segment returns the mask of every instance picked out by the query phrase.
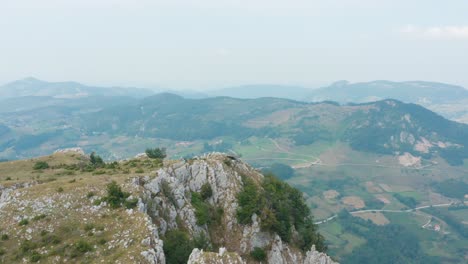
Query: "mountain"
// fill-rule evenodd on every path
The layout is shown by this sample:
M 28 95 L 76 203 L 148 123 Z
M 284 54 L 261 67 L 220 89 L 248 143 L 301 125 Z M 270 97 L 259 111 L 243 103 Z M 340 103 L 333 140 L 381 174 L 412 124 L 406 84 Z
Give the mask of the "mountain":
M 409 103 L 415 103 L 426 107 L 446 117 L 459 122 L 468 122 L 468 90 L 462 87 L 458 86 L 441 83 L 417 81 L 402 82 L 380 81 L 357 83 L 350 83 L 346 81 L 339 81 L 327 87 L 314 90 L 308 96 L 308 101 L 319 101 L 330 100 L 342 103 L 359 103 L 376 101 L 386 99 L 394 99 Z
M 234 87 L 226 88 L 218 90 L 207 92 L 208 95 L 213 96 L 224 96 L 238 98 L 250 99 L 254 99 L 264 97 L 270 97 L 283 98 L 302 101 L 306 99 L 313 89 L 310 89 L 298 86 L 276 85 L 270 85 L 266 84 L 264 85 L 246 85 Z
M 127 179 L 128 175 L 160 169 L 162 164 L 131 158 L 149 148 L 159 147 L 166 148 L 168 156 L 179 161 L 169 161 L 164 166 L 164 173 L 139 179 L 140 187 L 154 186 L 142 191 L 151 201 L 145 204 L 155 215 L 176 217 L 164 222 L 159 221 L 158 226 L 168 226 L 181 223 L 194 223 L 187 208 L 167 208 L 183 200 L 192 203 L 191 191 L 197 191 L 204 182 L 192 181 L 206 171 L 207 175 L 220 166 L 230 166 L 230 159 L 247 162 L 262 171 L 275 173 L 289 184 L 303 192 L 305 202 L 315 217 L 320 233 L 325 237 L 329 254 L 342 263 L 458 263 L 466 257 L 464 244 L 468 243 L 466 224 L 466 187 L 468 183 L 467 125 L 451 121 L 419 105 L 390 99 L 366 103 L 341 105 L 334 102 L 310 103 L 278 98 L 239 99 L 227 97 L 188 99 L 167 92 L 144 98 L 94 96 L 76 99 L 67 99 L 44 97 L 26 97 L 5 99 L 8 104 L 0 106 L 0 160 L 28 159 L 22 161 L 0 162 L 0 184 L 6 185 L 10 179 L 51 183 L 50 188 L 43 188 L 50 196 L 61 186 L 65 191 L 84 186 L 79 196 L 84 200 L 90 186 L 99 186 L 93 192 L 100 192 L 99 197 L 103 197 L 106 179 Z M 103 168 L 91 170 L 87 158 L 81 158 L 77 165 L 70 165 L 61 158 L 51 162 L 50 169 L 38 169 L 31 173 L 36 160 L 28 160 L 60 149 L 81 147 L 88 153 L 95 152 L 110 161 L 129 160 L 112 163 Z M 201 223 L 217 218 L 217 209 L 210 206 L 221 204 L 209 202 L 210 207 L 194 193 L 195 214 L 202 218 Z M 203 262 L 224 254 L 196 251 L 191 256 L 192 262 Z M 227 161 L 218 162 L 214 156 L 194 159 L 194 157 L 214 151 L 230 153 Z M 122 212 L 115 217 L 103 218 L 103 222 L 110 226 L 123 227 L 110 220 L 120 217 L 125 221 L 132 215 Z M 148 230 L 135 225 L 130 233 L 138 235 L 133 241 L 142 241 Z M 272 213 L 250 204 L 262 220 Z M 138 242 L 129 246 L 135 257 L 143 251 Z M 174 233 L 170 240 L 187 242 L 186 234 Z M 246 258 L 235 251 L 225 255 L 232 261 Z M 75 241 L 70 241 L 62 256 L 70 256 Z M 288 231 L 288 226 L 276 222 L 262 221 L 277 227 L 283 226 Z M 288 240 L 287 232 L 277 232 L 283 242 Z M 106 232 L 105 238 L 114 247 L 118 238 L 108 239 Z M 264 252 L 258 250 L 251 253 L 258 257 L 265 256 Z M 145 253 L 145 257 L 157 256 L 155 250 Z M 236 191 L 239 181 L 233 181 L 231 187 Z M 244 201 L 257 201 L 254 194 Z M 7 242 L 0 242 L 0 249 L 11 244 Z M 189 184 L 183 190 L 176 186 Z M 21 170 L 30 170 L 20 177 Z M 150 240 L 150 245 L 156 245 L 156 240 Z M 220 238 L 215 230 L 216 242 Z M 163 177 L 167 183 L 158 182 Z M 271 196 L 266 201 L 276 201 Z M 206 240 L 196 237 L 198 242 Z M 111 210 L 104 215 L 112 215 Z M 276 190 L 287 188 L 279 186 Z M 273 208 L 278 205 L 267 204 Z M 19 172 L 10 176 L 10 172 Z
M 335 264 L 331 258 L 316 249 L 324 250 L 323 237 L 318 233 L 300 192 L 270 176 L 264 176 L 244 162 L 221 154 L 211 154 L 189 160 L 162 160 L 143 157 L 108 164 L 94 163 L 79 150 L 65 150 L 50 156 L 29 160 L 0 163 L 0 172 L 9 176 L 0 178 L 0 261 L 9 263 L 36 262 L 81 262 L 159 263 L 272 263 Z M 42 174 L 40 180 L 34 179 L 38 173 Z
M 140 98 L 154 94 L 154 92 L 145 89 L 113 87 L 107 88 L 88 86 L 74 82 L 50 82 L 42 81 L 31 77 L 19 80 L 0 86 L 0 98 L 5 99 L 9 98 L 37 96 L 44 97 L 51 97 L 59 99 L 64 99 L 81 98 L 93 96 L 127 96 Z
M 402 82 L 380 81 L 357 83 L 350 83 L 346 81 L 339 81 L 327 87 L 313 90 L 313 92 L 309 97 L 311 101 L 319 101 L 330 100 L 342 103 L 359 103 L 389 99 L 394 99 L 406 102 L 424 104 L 437 104 L 457 101 L 461 99 L 468 99 L 468 90 L 462 87 L 453 85 L 432 82 L 414 81 Z
M 137 105 L 123 109 L 118 107 L 103 110 L 95 114 L 83 116 L 82 124 L 86 126 L 86 131 L 119 135 L 135 135 L 141 137 L 163 138 L 182 141 L 203 139 L 208 140 L 223 136 L 229 136 L 240 140 L 254 136 L 261 137 L 284 137 L 294 141 L 296 145 L 308 145 L 320 140 L 348 142 L 353 149 L 361 151 L 384 154 L 402 153 L 407 152 L 413 155 L 436 156 L 440 155 L 453 164 L 463 164 L 463 159 L 468 158 L 468 125 L 460 124 L 446 119 L 420 106 L 413 104 L 407 104 L 394 100 L 387 100 L 370 103 L 346 106 L 342 106 L 331 103 L 307 103 L 273 98 L 251 99 L 237 99 L 225 97 L 191 100 L 169 94 L 162 94 L 146 98 Z

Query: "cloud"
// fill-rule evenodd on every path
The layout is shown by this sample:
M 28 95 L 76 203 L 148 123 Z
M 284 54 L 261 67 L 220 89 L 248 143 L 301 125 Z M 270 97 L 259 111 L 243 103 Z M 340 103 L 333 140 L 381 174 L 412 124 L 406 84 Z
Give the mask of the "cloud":
M 411 25 L 407 25 L 400 30 L 401 33 L 415 37 L 433 39 L 468 39 L 468 26 L 440 26 L 426 27 L 422 27 Z

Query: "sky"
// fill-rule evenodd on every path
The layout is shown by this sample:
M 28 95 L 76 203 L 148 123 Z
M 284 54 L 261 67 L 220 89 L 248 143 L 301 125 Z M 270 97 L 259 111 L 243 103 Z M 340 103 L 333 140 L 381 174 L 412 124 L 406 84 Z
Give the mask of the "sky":
M 48 0 L 0 0 L 0 84 L 30 76 L 50 81 L 75 81 L 96 85 L 114 85 L 204 90 L 247 84 L 269 84 L 298 85 L 315 88 L 340 80 L 355 82 L 386 79 L 394 81 L 419 80 L 444 82 L 468 87 L 468 1 L 464 0 L 391 0 L 243 0 Z

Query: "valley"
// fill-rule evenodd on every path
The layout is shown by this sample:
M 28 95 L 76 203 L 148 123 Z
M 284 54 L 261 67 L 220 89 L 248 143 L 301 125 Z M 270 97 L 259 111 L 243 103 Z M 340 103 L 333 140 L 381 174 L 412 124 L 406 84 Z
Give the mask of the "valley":
M 409 104 L 391 99 L 367 103 L 342 105 L 332 102 L 309 103 L 278 98 L 240 99 L 225 97 L 190 99 L 167 93 L 142 98 L 105 96 L 101 97 L 90 96 L 74 99 L 31 97 L 9 98 L 0 110 L 0 159 L 9 160 L 28 159 L 49 154 L 59 149 L 79 147 L 87 153 L 95 152 L 109 162 L 132 158 L 151 146 L 165 147 L 171 159 L 188 161 L 205 153 L 220 152 L 229 154 L 267 174 L 272 173 L 304 193 L 305 202 L 311 210 L 314 220 L 326 240 L 330 255 L 342 263 L 360 263 L 372 261 L 378 253 L 373 246 L 374 241 L 382 241 L 391 253 L 399 248 L 386 238 L 392 233 L 401 235 L 421 263 L 455 263 L 461 259 L 468 259 L 465 249 L 468 242 L 466 235 L 468 216 L 468 125 L 450 121 L 416 104 Z M 388 263 L 405 261 L 389 258 Z M 149 167 L 137 171 L 151 172 Z M 364 252 L 375 252 L 369 255 Z

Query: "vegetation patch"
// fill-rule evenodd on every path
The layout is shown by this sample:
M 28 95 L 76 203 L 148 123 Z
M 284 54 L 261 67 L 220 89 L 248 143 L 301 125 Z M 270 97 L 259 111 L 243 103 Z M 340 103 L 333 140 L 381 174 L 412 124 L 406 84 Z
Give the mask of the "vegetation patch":
M 106 201 L 110 206 L 110 207 L 115 209 L 120 207 L 123 205 L 127 206 L 134 203 L 135 207 L 137 203 L 133 201 L 129 203 L 127 203 L 127 199 L 130 195 L 131 194 L 127 192 L 123 192 L 120 186 L 114 181 L 113 181 L 107 185 L 107 196 L 103 197 L 101 201 Z
M 147 156 L 151 159 L 162 159 L 166 158 L 167 154 L 166 153 L 166 148 L 147 148 L 145 152 Z
M 439 193 L 447 197 L 459 199 L 463 200 L 464 199 L 464 195 L 468 194 L 468 184 L 463 181 L 453 179 L 449 179 L 444 181 L 432 183 L 431 187 L 437 191 Z
M 40 170 L 47 169 L 49 168 L 49 164 L 47 162 L 43 161 L 39 161 L 35 163 L 33 167 L 34 170 Z
M 256 214 L 260 217 L 262 230 L 276 233 L 281 237 L 283 241 L 290 242 L 305 251 L 310 249 L 313 243 L 319 251 L 325 251 L 326 247 L 323 236 L 318 233 L 317 227 L 313 222 L 309 207 L 305 203 L 302 193 L 298 190 L 281 181 L 272 175 L 265 175 L 261 186 L 257 186 L 252 180 L 243 175 L 243 189 L 238 196 L 238 201 L 239 207 L 237 213 L 238 221 L 242 224 L 250 224 L 252 214 Z M 293 236 L 293 229 L 297 231 L 297 236 Z
M 210 225 L 214 223 L 221 223 L 221 218 L 224 212 L 222 208 L 211 205 L 207 200 L 211 197 L 212 193 L 211 186 L 207 183 L 202 186 L 200 193 L 194 192 L 191 193 L 191 203 L 195 210 L 195 215 L 197 219 L 197 225 L 202 225 L 206 224 Z
M 250 253 L 250 255 L 254 260 L 259 262 L 264 261 L 265 261 L 267 256 L 266 252 L 263 248 L 255 247 Z

